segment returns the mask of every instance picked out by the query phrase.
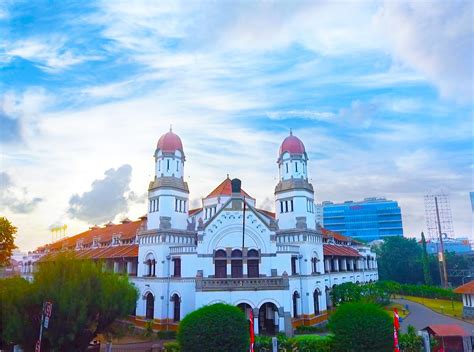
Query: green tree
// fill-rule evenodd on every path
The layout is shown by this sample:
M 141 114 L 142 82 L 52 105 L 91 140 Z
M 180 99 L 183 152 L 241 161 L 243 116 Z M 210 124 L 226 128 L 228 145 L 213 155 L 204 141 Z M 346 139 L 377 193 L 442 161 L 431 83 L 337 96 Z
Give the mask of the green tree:
M 340 306 L 330 318 L 329 323 L 329 329 L 334 335 L 334 345 L 336 350 L 343 352 L 360 351 L 373 352 L 392 351 L 393 345 L 393 330 L 392 319 L 387 312 L 375 304 L 358 302 L 356 303 L 346 303 Z
M 40 264 L 39 269 L 35 274 L 33 282 L 27 286 L 28 298 L 20 294 L 18 299 L 14 298 L 12 304 L 18 308 L 17 315 L 18 319 L 24 319 L 24 325 L 20 327 L 16 336 L 9 335 L 8 341 L 18 343 L 26 350 L 32 350 L 39 331 L 40 318 L 43 302 L 48 301 L 52 303 L 53 307 L 48 329 L 43 332 L 43 345 L 45 349 L 53 351 L 84 351 L 91 340 L 98 334 L 106 331 L 117 318 L 124 317 L 132 312 L 138 297 L 137 289 L 129 282 L 128 277 L 102 271 L 102 264 L 87 260 L 79 260 L 69 254 L 62 254 L 52 258 L 52 261 Z M 6 319 L 7 329 L 11 332 L 10 319 Z M 23 309 L 19 306 L 25 301 L 29 303 Z
M 423 341 L 422 337 L 417 335 L 416 329 L 411 325 L 410 324 L 407 328 L 407 333 L 403 334 L 400 334 L 399 341 L 400 349 L 404 352 L 418 352 L 422 351 L 423 345 Z
M 383 244 L 374 248 L 377 254 L 377 259 L 379 274 L 379 278 L 382 280 L 392 280 L 401 283 L 418 283 L 423 281 L 423 273 L 421 261 L 421 248 L 418 244 L 415 239 L 410 239 L 400 236 L 393 236 L 385 239 Z
M 432 280 L 430 270 L 429 259 L 427 251 L 426 242 L 426 240 L 423 232 L 421 233 L 422 249 L 422 263 L 423 269 L 424 283 L 427 285 L 432 285 Z
M 249 324 L 241 310 L 237 307 L 221 303 L 212 305 L 205 306 L 187 315 L 180 323 L 177 336 L 178 341 L 183 352 L 198 352 L 202 351 L 215 352 L 221 351 L 234 352 L 243 352 L 248 350 L 249 340 Z
M 0 217 L 0 267 L 9 265 L 11 256 L 14 249 L 17 248 L 14 243 L 16 233 L 17 229 L 8 219 L 4 217 Z

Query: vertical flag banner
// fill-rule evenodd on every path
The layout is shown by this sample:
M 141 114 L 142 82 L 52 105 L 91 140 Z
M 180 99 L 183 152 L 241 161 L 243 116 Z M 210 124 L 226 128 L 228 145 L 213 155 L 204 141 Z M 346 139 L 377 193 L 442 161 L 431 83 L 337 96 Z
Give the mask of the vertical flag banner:
M 249 330 L 250 336 L 250 346 L 249 350 L 250 352 L 254 352 L 254 344 L 255 340 L 254 331 L 254 324 L 253 309 L 251 309 L 250 312 L 250 317 L 249 315 L 250 322 L 249 327 L 250 325 L 250 332 Z
M 398 331 L 400 327 L 399 319 L 399 315 L 397 309 L 398 308 L 394 308 L 394 352 L 400 352 L 398 337 Z

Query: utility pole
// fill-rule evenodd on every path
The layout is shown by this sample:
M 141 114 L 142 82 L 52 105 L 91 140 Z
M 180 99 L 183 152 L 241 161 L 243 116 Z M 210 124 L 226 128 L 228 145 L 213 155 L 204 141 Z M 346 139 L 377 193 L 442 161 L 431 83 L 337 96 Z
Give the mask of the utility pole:
M 444 248 L 440 219 L 438 204 L 438 200 L 436 196 L 434 198 L 436 211 L 437 221 L 439 236 L 440 247 L 438 255 L 441 283 L 444 288 L 448 287 L 448 282 L 446 264 Z

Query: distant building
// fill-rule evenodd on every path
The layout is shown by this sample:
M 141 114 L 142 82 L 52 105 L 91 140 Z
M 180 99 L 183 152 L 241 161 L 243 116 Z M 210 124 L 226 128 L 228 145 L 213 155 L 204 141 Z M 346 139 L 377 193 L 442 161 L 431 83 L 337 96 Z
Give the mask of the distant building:
M 403 231 L 401 211 L 397 201 L 389 200 L 382 198 L 366 198 L 362 201 L 356 202 L 352 201 L 348 201 L 341 203 L 324 202 L 318 206 L 322 211 L 322 226 L 329 230 L 338 232 L 346 236 L 365 241 L 371 241 L 392 236 L 403 236 Z
M 444 250 L 448 252 L 453 252 L 457 254 L 462 253 L 466 253 L 471 252 L 471 247 L 470 242 L 468 238 L 452 238 L 445 237 L 443 240 Z M 438 239 L 431 240 L 427 240 L 427 250 L 428 254 L 434 254 L 438 253 L 440 244 Z M 421 245 L 421 240 L 420 243 Z
M 470 199 L 472 212 L 474 212 L 474 192 L 470 192 Z

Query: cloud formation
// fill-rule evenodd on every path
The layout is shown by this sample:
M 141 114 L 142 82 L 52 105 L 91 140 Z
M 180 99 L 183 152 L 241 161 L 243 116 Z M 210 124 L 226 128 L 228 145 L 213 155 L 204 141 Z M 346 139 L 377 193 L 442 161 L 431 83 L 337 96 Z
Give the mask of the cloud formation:
M 85 192 L 81 195 L 75 193 L 70 199 L 68 213 L 71 217 L 84 221 L 90 224 L 100 224 L 114 219 L 117 215 L 126 213 L 129 208 L 129 204 L 130 196 L 134 201 L 138 198 L 133 194 L 129 195 L 129 185 L 131 180 L 132 166 L 125 164 L 116 169 L 110 169 L 104 172 L 104 179 L 98 179 L 92 182 L 90 191 Z
M 5 172 L 0 172 L 0 210 L 8 210 L 14 213 L 19 214 L 25 214 L 33 212 L 39 203 L 43 201 L 43 199 L 38 197 L 30 197 L 26 188 L 22 188 L 17 186 L 12 180 L 9 174 Z

